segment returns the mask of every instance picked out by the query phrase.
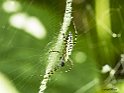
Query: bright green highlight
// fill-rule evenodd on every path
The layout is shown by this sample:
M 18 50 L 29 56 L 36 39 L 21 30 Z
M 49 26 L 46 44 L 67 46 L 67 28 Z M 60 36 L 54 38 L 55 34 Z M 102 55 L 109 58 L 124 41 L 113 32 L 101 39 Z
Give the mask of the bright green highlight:
M 95 4 L 96 18 L 96 22 L 97 30 L 99 38 L 103 39 L 108 38 L 110 38 L 108 37 L 112 34 L 111 29 L 111 24 L 110 20 L 111 22 L 110 17 L 110 7 L 109 0 L 96 0 L 95 2 L 96 6 Z

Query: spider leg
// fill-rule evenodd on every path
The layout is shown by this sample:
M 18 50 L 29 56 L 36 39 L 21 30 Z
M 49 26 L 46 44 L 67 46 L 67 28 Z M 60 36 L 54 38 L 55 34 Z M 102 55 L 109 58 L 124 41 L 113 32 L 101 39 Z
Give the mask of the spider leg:
M 50 52 L 49 50 L 49 53 L 54 52 L 61 53 L 59 51 L 55 51 L 51 50 Z
M 78 33 L 77 30 L 75 23 L 73 21 L 74 31 L 74 35 L 75 33 L 74 38 L 74 44 L 76 44 L 77 40 Z
M 70 65 L 69 69 L 64 72 L 70 72 L 72 70 L 73 66 L 73 60 L 72 62 L 71 58 L 69 58 L 68 61 L 70 64 Z

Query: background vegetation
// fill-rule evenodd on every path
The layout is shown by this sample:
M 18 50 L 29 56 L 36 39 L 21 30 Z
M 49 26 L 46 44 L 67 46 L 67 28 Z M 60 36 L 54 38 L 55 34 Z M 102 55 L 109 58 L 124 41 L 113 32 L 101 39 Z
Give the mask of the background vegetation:
M 11 82 L 13 87 L 18 91 L 14 93 L 38 93 L 40 83 L 43 78 L 44 72 L 47 64 L 46 62 L 48 49 L 49 49 L 56 38 L 59 32 L 63 17 L 65 6 L 65 0 L 20 0 L 16 1 L 20 4 L 20 8 L 12 12 L 8 12 L 3 8 L 3 4 L 9 0 L 1 0 L 0 3 L 0 62 L 0 77 L 5 76 Z M 48 85 L 46 92 L 47 93 L 100 93 L 98 86 L 104 84 L 104 81 L 109 74 L 102 74 L 101 71 L 103 66 L 107 64 L 111 67 L 114 68 L 119 61 L 121 57 L 120 57 L 123 52 L 124 44 L 123 46 L 124 34 L 123 32 L 124 28 L 124 13 L 123 8 L 124 10 L 124 4 L 123 0 L 108 0 L 109 7 L 104 10 L 103 8 L 108 5 L 106 3 L 102 3 L 101 6 L 97 6 L 96 2 L 100 3 L 99 0 L 74 0 L 73 5 L 73 21 L 75 22 L 78 32 L 78 40 L 71 57 L 74 62 L 74 67 L 71 72 L 65 73 L 65 70 L 68 69 L 68 66 L 54 74 Z M 23 29 L 16 28 L 10 23 L 10 19 L 13 15 L 19 13 L 23 13 L 27 14 L 29 18 L 34 17 L 38 19 L 43 25 L 46 30 L 46 36 L 43 38 L 38 38 L 28 33 Z M 115 85 L 120 89 L 119 93 L 123 93 L 122 86 L 123 88 L 123 79 L 124 75 L 123 73 L 116 76 L 116 80 L 122 81 Z M 96 19 L 100 16 L 103 14 L 101 13 L 105 14 L 105 18 L 109 16 L 110 17 L 104 20 L 105 22 L 99 26 Z M 110 26 L 106 28 L 106 24 Z M 0 78 L 0 83 L 3 80 Z M 7 93 L 11 93 L 9 90 Z M 0 93 L 5 93 L 3 92 L 0 91 Z M 98 7 L 100 9 L 97 11 Z

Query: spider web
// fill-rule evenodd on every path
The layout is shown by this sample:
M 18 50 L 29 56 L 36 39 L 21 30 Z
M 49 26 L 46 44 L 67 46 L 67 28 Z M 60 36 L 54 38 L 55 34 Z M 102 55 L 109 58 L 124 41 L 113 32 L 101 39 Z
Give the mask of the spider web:
M 26 2 L 28 1 L 22 2 L 23 1 L 18 1 L 19 5 L 20 3 L 21 8 L 19 11 L 17 8 L 17 11 L 12 9 L 11 11 L 8 9 L 11 12 L 7 12 L 6 8 L 3 8 L 4 3 L 8 3 L 13 5 L 14 2 L 16 2 L 16 1 L 12 1 L 12 4 L 11 2 L 2 0 L 3 1 L 0 1 L 1 10 L 0 10 L 2 14 L 0 18 L 1 18 L 1 33 L 0 31 L 1 39 L 0 41 L 1 45 L 0 60 L 1 58 L 0 67 L 0 71 L 6 75 L 10 80 L 17 88 L 20 92 L 21 93 L 35 93 L 38 91 L 41 79 L 43 78 L 42 75 L 43 71 L 44 73 L 45 66 L 46 62 L 45 64 L 47 53 L 47 48 L 45 47 L 50 47 L 51 45 L 50 46 L 51 43 L 48 44 L 48 42 L 50 42 L 51 37 L 47 36 L 47 38 L 43 39 L 38 39 L 34 36 L 31 35 L 27 33 L 22 29 L 17 28 L 12 26 L 9 22 L 9 21 L 11 17 L 12 16 L 16 14 L 22 14 L 26 13 L 28 16 L 29 17 L 35 17 L 35 19 L 38 18 L 41 22 L 41 20 L 44 21 L 44 19 L 42 17 L 46 16 L 47 20 L 48 30 L 50 30 L 49 33 L 50 34 L 57 30 L 53 29 L 55 28 L 57 29 L 56 25 L 51 26 L 50 27 L 49 22 L 55 24 L 54 23 L 58 20 L 53 20 L 54 17 L 53 15 L 49 14 L 47 7 L 45 11 L 43 11 L 38 9 L 34 3 L 34 1 Z M 44 13 L 39 16 L 38 12 Z M 2 93 L 5 91 L 1 91 Z M 33 12 L 38 11 L 35 13 Z M 19 21 L 17 20 L 16 20 L 17 22 Z M 52 21 L 53 21 L 55 22 L 53 23 Z M 49 18 L 47 17 L 50 16 Z
M 6 13 L 1 7 L 0 9 L 1 13 L 0 17 L 1 21 L 0 38 L 0 72 L 4 73 L 10 80 L 14 85 L 20 93 L 37 93 L 40 85 L 40 81 L 44 78 L 41 76 L 44 72 L 46 64 L 47 54 L 48 50 L 53 43 L 49 43 L 53 38 L 53 36 L 55 40 L 61 24 L 60 25 L 64 9 L 60 7 L 61 11 L 57 12 L 54 11 L 59 5 L 64 6 L 64 0 L 62 4 L 58 3 L 63 1 L 54 2 L 49 0 L 49 3 L 42 3 L 42 2 L 46 2 L 41 0 L 41 4 L 37 4 L 37 2 L 32 0 L 33 1 L 26 1 L 20 0 L 20 2 L 22 9 L 17 12 L 11 13 Z M 79 35 L 78 40 L 71 57 L 75 64 L 72 70 L 67 73 L 63 73 L 71 66 L 68 64 L 59 71 L 52 77 L 50 83 L 47 85 L 50 87 L 45 93 L 62 93 L 65 91 L 64 93 L 78 93 L 81 91 L 85 91 L 82 93 L 94 93 L 95 87 L 98 81 L 94 83 L 99 74 L 101 75 L 101 68 L 107 63 L 111 68 L 115 70 L 116 74 L 113 77 L 117 82 L 121 77 L 122 83 L 124 75 L 122 74 L 117 75 L 123 70 L 123 65 L 120 60 L 121 60 L 121 55 L 123 55 L 123 33 L 124 27 L 123 8 L 123 1 L 119 1 L 113 0 L 111 2 L 111 7 L 109 12 L 111 16 L 112 29 L 112 33 L 110 33 L 112 40 L 113 45 L 112 46 L 115 54 L 114 59 L 110 58 L 111 62 L 109 63 L 105 61 L 103 64 L 98 63 L 106 58 L 102 55 L 101 59 L 97 58 L 98 53 L 97 49 L 104 47 L 98 43 L 96 38 L 97 34 L 95 31 L 95 18 L 94 3 L 89 0 L 86 1 L 82 0 L 74 0 L 74 8 L 73 13 L 74 19 Z M 47 38 L 39 40 L 27 33 L 10 25 L 8 19 L 14 14 L 19 12 L 24 12 L 31 16 L 35 16 L 41 20 L 45 25 L 47 29 L 48 33 Z M 100 78 L 104 82 L 109 75 L 110 74 L 102 74 L 104 78 Z M 52 11 L 48 8 L 47 4 L 50 5 L 51 2 L 54 6 Z M 6 1 L 2 0 L 0 2 L 0 7 Z M 121 65 L 116 69 L 117 64 Z M 79 60 L 79 56 L 83 59 Z M 84 59 L 84 55 L 86 56 L 85 61 Z M 109 32 L 107 29 L 104 31 Z M 41 11 L 41 5 L 43 6 Z M 52 13 L 53 11 L 57 14 Z M 59 16 L 61 18 L 56 18 Z M 41 12 L 41 15 L 38 14 Z M 110 82 L 106 82 L 109 84 Z M 77 58 L 75 58 L 78 57 L 78 61 Z M 108 78 L 111 79 L 111 77 Z

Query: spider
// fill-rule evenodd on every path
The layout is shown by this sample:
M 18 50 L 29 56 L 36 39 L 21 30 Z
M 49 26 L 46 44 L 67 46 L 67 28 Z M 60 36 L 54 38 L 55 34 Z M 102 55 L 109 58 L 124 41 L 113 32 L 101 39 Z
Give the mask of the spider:
M 46 87 L 46 84 L 49 79 L 56 71 L 62 67 L 66 66 L 65 65 L 65 63 L 70 62 L 71 63 L 71 67 L 66 71 L 64 72 L 68 72 L 72 69 L 73 63 L 70 57 L 72 51 L 75 44 L 76 44 L 77 38 L 77 31 L 75 25 L 74 26 L 75 31 L 74 31 L 75 33 L 74 37 L 72 33 L 73 32 L 68 32 L 68 34 L 67 35 L 63 33 L 64 44 L 63 51 L 62 52 L 58 51 L 51 51 L 48 53 L 54 52 L 62 54 L 61 55 L 59 62 L 61 62 L 52 69 L 44 75 L 44 78 L 42 82 L 41 81 L 41 86 L 43 86 L 43 88 Z M 44 89 L 42 89 L 41 88 L 40 93 L 44 91 Z
M 76 29 L 75 24 L 73 24 L 74 28 L 74 37 L 71 31 L 69 31 L 67 35 L 63 33 L 64 44 L 64 48 L 62 54 L 61 52 L 62 56 L 60 58 L 60 62 L 58 66 L 59 67 L 55 67 L 55 71 L 58 69 L 56 68 L 63 67 L 64 67 L 67 62 L 70 62 L 71 66 L 66 72 L 68 72 L 72 69 L 73 63 L 70 57 L 70 56 L 72 52 L 73 48 L 77 41 L 77 38 L 78 34 Z M 60 51 L 49 51 L 51 52 L 55 52 L 60 53 Z

